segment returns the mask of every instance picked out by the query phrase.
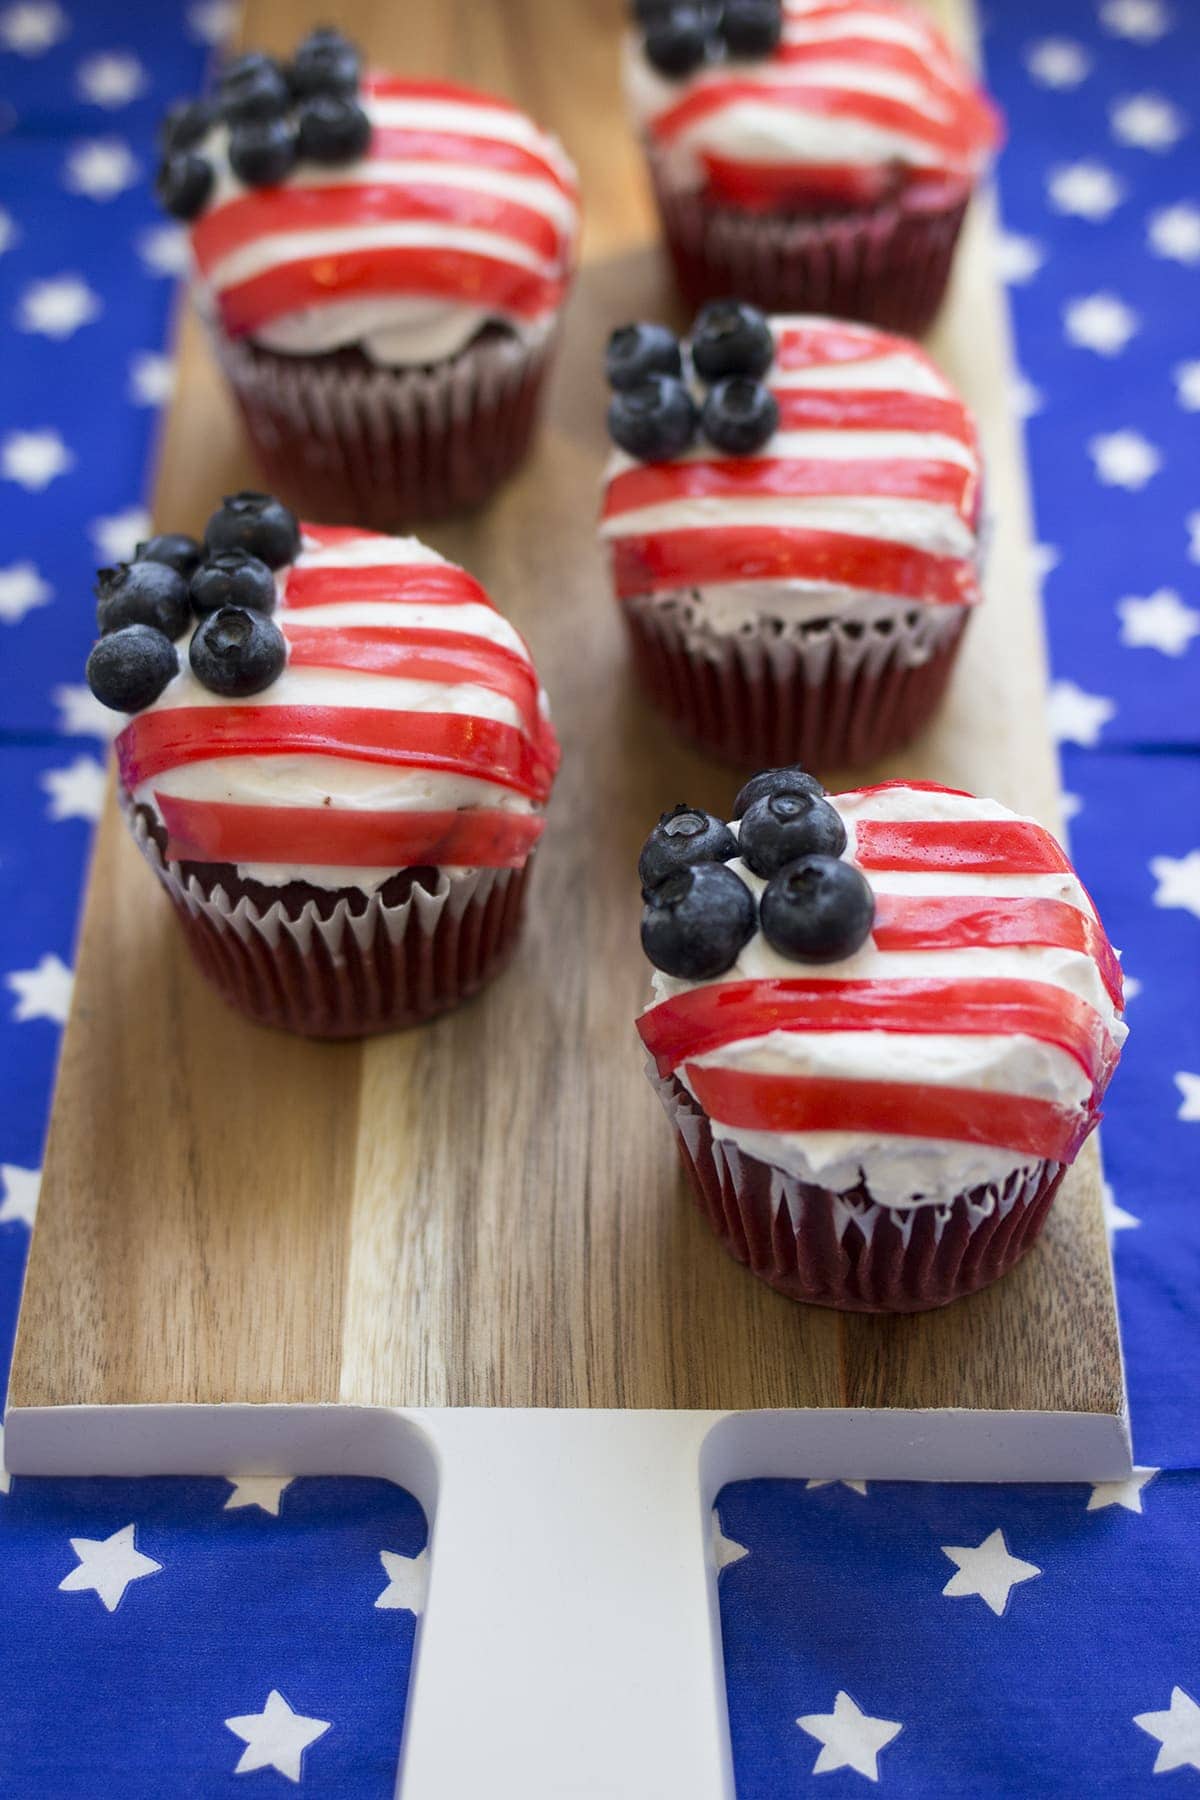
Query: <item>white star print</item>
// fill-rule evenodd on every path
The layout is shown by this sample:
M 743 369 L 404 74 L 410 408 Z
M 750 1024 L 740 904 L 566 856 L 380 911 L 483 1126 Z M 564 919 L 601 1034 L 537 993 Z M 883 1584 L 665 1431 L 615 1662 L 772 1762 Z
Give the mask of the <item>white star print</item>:
M 1009 383 L 1009 398 L 1016 417 L 1023 420 L 1036 416 L 1044 407 L 1044 397 L 1040 390 L 1022 373 L 1017 371 Z
M 26 1022 L 44 1018 L 60 1024 L 65 1022 L 68 1015 L 73 984 L 73 973 L 56 954 L 44 954 L 35 969 L 12 972 L 5 977 L 5 983 L 17 996 L 11 1015 L 15 1022 Z
M 19 622 L 27 612 L 50 601 L 54 590 L 42 577 L 33 562 L 23 561 L 0 568 L 0 621 L 11 624 Z
M 1117 712 L 1116 704 L 1106 697 L 1088 694 L 1070 681 L 1063 680 L 1051 684 L 1048 709 L 1052 732 L 1057 742 L 1069 742 L 1093 748 L 1098 742 L 1102 728 Z
M 31 431 L 14 431 L 7 434 L 0 446 L 0 473 L 6 479 L 13 480 L 30 492 L 40 492 L 52 481 L 72 467 L 75 459 L 56 430 L 50 429 Z
M 83 325 L 95 319 L 102 310 L 98 297 L 78 275 L 64 275 L 57 278 L 32 283 L 25 291 L 18 306 L 16 322 L 20 330 L 62 341 L 71 336 Z
M 714 1507 L 712 1511 L 710 1523 L 710 1550 L 713 1562 L 718 1575 L 727 1567 L 740 1560 L 750 1553 L 747 1547 L 724 1535 L 718 1510 Z
M 118 108 L 128 103 L 144 90 L 147 84 L 146 72 L 136 56 L 122 51 L 91 55 L 81 63 L 76 73 L 76 87 L 83 98 L 92 103 L 110 109 Z
M 127 144 L 121 139 L 110 138 L 81 141 L 72 146 L 64 163 L 63 182 L 67 189 L 99 202 L 108 201 L 137 181 L 140 174 L 139 166 Z
M 1102 1200 L 1106 1229 L 1110 1235 L 1122 1230 L 1137 1228 L 1142 1221 L 1117 1204 L 1110 1182 L 1104 1181 L 1102 1185 Z
M 811 1478 L 806 1481 L 806 1491 L 811 1491 L 831 1486 L 840 1485 L 861 1496 L 866 1498 L 868 1491 L 866 1480 L 851 1478 Z
M 1188 515 L 1185 520 L 1185 526 L 1189 534 L 1188 556 L 1191 561 L 1200 563 L 1200 510 Z
M 1047 181 L 1047 191 L 1051 205 L 1059 212 L 1097 222 L 1105 220 L 1124 199 L 1124 188 L 1108 168 L 1095 162 L 1083 161 L 1069 165 L 1062 165 L 1051 171 Z
M 1034 577 L 1040 585 L 1044 583 L 1046 579 L 1057 567 L 1061 559 L 1061 553 L 1056 546 L 1041 543 L 1031 546 L 1030 553 Z
M 1167 98 L 1161 94 L 1146 92 L 1117 99 L 1110 108 L 1110 124 L 1115 137 L 1127 146 L 1152 150 L 1167 150 L 1174 146 L 1187 128 L 1187 122 L 1181 111 Z
M 224 1721 L 225 1726 L 248 1745 L 234 1769 L 235 1775 L 261 1769 L 274 1769 L 293 1782 L 300 1782 L 303 1756 L 307 1748 L 331 1729 L 331 1723 L 294 1712 L 279 1692 L 272 1689 L 261 1713 L 231 1717 Z
M 135 1526 L 131 1523 L 105 1539 L 71 1538 L 71 1548 L 79 1559 L 78 1564 L 58 1585 L 61 1592 L 94 1591 L 110 1613 L 116 1610 L 131 1582 L 160 1571 L 164 1566 L 137 1550 L 135 1544 Z
M 273 1516 L 279 1516 L 282 1493 L 291 1485 L 292 1477 L 256 1476 L 226 1477 L 233 1490 L 224 1503 L 223 1511 L 243 1508 L 256 1507 Z
M 996 266 L 1001 279 L 1010 284 L 1023 285 L 1032 279 L 1041 269 L 1045 261 L 1045 252 L 1041 244 L 1029 237 L 1006 232 L 1000 235 L 996 243 Z
M 17 234 L 17 229 L 11 215 L 4 208 L 0 208 L 0 254 L 6 252 L 16 240 Z
M 137 543 L 150 535 L 151 520 L 148 511 L 141 507 L 133 507 L 116 514 L 97 518 L 89 523 L 88 532 L 98 557 L 104 562 L 113 563 L 130 560 L 134 555 Z
M 1042 1574 L 1038 1566 L 1010 1554 L 1001 1528 L 997 1528 L 976 1547 L 941 1545 L 942 1553 L 956 1564 L 957 1571 L 942 1590 L 943 1595 L 950 1597 L 980 1597 L 996 1616 L 1002 1616 L 1007 1608 L 1012 1587 Z
M 1192 360 L 1176 365 L 1172 373 L 1176 384 L 1176 395 L 1179 405 L 1186 411 L 1200 411 L 1200 360 Z
M 1173 1076 L 1181 1097 L 1176 1116 L 1182 1122 L 1200 1122 L 1200 1074 L 1180 1071 Z
M 848 1694 L 838 1690 L 832 1714 L 812 1714 L 799 1717 L 796 1721 L 799 1728 L 823 1745 L 811 1772 L 819 1774 L 848 1767 L 872 1781 L 879 1781 L 877 1756 L 901 1731 L 902 1723 L 874 1717 L 861 1711 Z
M 1185 653 L 1192 638 L 1200 634 L 1200 611 L 1186 606 L 1174 590 L 1160 589 L 1145 598 L 1130 597 L 1117 602 L 1117 611 L 1122 621 L 1121 642 L 1128 647 L 1149 647 L 1176 658 Z
M 32 1229 L 35 1220 L 41 1177 L 41 1170 L 31 1170 L 3 1163 L 0 1167 L 0 1180 L 3 1184 L 4 1197 L 0 1207 L 0 1224 L 18 1222 Z
M 1188 265 L 1200 264 L 1200 208 L 1187 202 L 1181 202 L 1152 213 L 1147 221 L 1147 240 L 1150 248 L 1158 256 Z
M 204 43 L 215 46 L 232 33 L 239 10 L 235 0 L 197 0 L 188 8 L 187 17 L 188 27 L 194 36 Z
M 1156 447 L 1138 432 L 1126 428 L 1112 433 L 1095 435 L 1088 442 L 1087 449 L 1093 461 L 1098 479 L 1106 485 L 1123 487 L 1131 491 L 1139 491 L 1162 468 L 1162 458 Z
M 175 277 L 184 273 L 188 264 L 187 236 L 182 228 L 171 223 L 149 228 L 140 233 L 136 242 L 137 254 L 149 273 L 169 277 Z
M 1078 86 L 1091 71 L 1091 59 L 1084 47 L 1076 41 L 1065 38 L 1047 38 L 1028 45 L 1024 52 L 1024 62 L 1031 77 L 1041 85 L 1054 89 L 1069 89 Z
M 1128 1003 L 1137 998 L 1142 991 L 1142 984 L 1138 979 L 1131 976 L 1122 967 L 1122 980 L 1124 1000 Z
M 53 691 L 53 699 L 60 713 L 59 729 L 65 734 L 95 736 L 110 741 L 122 729 L 125 722 L 124 715 L 103 706 L 85 684 L 59 684 Z
M 4 1435 L 3 1426 L 0 1424 L 0 1494 L 8 1494 L 11 1489 L 11 1476 L 4 1465 L 3 1458 L 3 1443 Z
M 49 797 L 47 811 L 50 819 L 57 822 L 75 818 L 96 821 L 101 816 L 106 788 L 106 773 L 101 763 L 93 757 L 79 756 L 67 767 L 44 771 L 40 778 L 40 785 Z
M 380 1551 L 380 1560 L 388 1577 L 388 1584 L 374 1601 L 375 1608 L 410 1611 L 418 1617 L 423 1611 L 427 1595 L 429 1575 L 428 1552 L 424 1549 L 413 1557 L 389 1551 Z
M 27 57 L 39 56 L 54 46 L 69 31 L 69 23 L 62 9 L 51 0 L 25 0 L 25 3 L 10 5 L 0 15 L 0 42 L 6 49 Z
M 1100 25 L 1112 35 L 1124 37 L 1141 42 L 1155 41 L 1166 33 L 1170 25 L 1170 16 L 1162 0 L 1105 0 L 1099 11 Z
M 129 396 L 134 404 L 146 406 L 161 406 L 171 398 L 174 389 L 176 372 L 174 362 L 168 356 L 142 351 L 131 358 L 129 376 Z
M 1165 1711 L 1147 1712 L 1133 1716 L 1133 1723 L 1161 1744 L 1153 1769 L 1155 1775 L 1187 1766 L 1200 1770 L 1200 1707 L 1185 1690 L 1176 1685 L 1172 1690 L 1170 1707 Z
M 1115 1506 L 1139 1515 L 1143 1512 L 1142 1491 L 1160 1471 L 1156 1468 L 1145 1468 L 1135 1467 L 1129 1477 L 1124 1480 L 1093 1484 L 1086 1510 L 1092 1512 Z
M 1069 301 L 1063 308 L 1064 331 L 1068 341 L 1106 356 L 1120 354 L 1140 327 L 1139 316 L 1117 296 L 1109 292 L 1101 292 Z
M 1161 855 L 1150 860 L 1150 868 L 1158 885 L 1153 898 L 1153 905 L 1166 908 L 1178 907 L 1191 911 L 1200 919 L 1200 848 L 1179 859 Z
M 1064 822 L 1068 823 L 1076 817 L 1082 810 L 1084 803 L 1082 797 L 1076 794 L 1064 791 L 1060 797 L 1060 810 Z

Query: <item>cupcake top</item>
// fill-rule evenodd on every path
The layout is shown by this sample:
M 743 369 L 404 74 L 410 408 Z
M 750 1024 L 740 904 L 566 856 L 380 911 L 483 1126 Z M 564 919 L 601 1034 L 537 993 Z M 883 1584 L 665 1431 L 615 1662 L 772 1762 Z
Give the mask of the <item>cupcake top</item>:
M 800 769 L 758 775 L 738 794 L 730 827 L 697 809 L 678 807 L 650 835 L 638 866 L 645 888 L 642 942 L 655 967 L 653 1000 L 637 1025 L 660 1076 L 680 1081 L 712 1121 L 713 1136 L 797 1178 L 848 1194 L 863 1182 L 874 1200 L 896 1208 L 938 1203 L 1045 1162 L 1070 1164 L 1095 1123 L 1125 1035 L 1120 966 L 1088 897 L 1059 843 L 1042 827 L 994 802 L 933 784 L 893 782 L 829 796 Z
M 228 497 L 206 527 L 204 544 L 169 534 L 139 546 L 135 562 L 99 573 L 99 640 L 88 661 L 88 680 L 101 702 L 133 715 L 115 742 L 123 796 L 162 829 L 168 860 L 234 864 L 240 876 L 278 887 L 296 881 L 373 891 L 401 868 L 521 867 L 543 829 L 541 814 L 558 763 L 558 747 L 528 648 L 475 579 L 416 540 L 300 523 L 269 495 L 243 494 Z
M 304 41 L 289 66 L 261 54 L 243 56 L 227 67 L 214 96 L 175 108 L 165 121 L 158 193 L 166 208 L 189 222 L 196 295 L 229 338 L 245 338 L 278 353 L 310 355 L 354 346 L 382 366 L 420 366 L 452 357 L 490 324 L 527 338 L 543 330 L 563 300 L 574 261 L 579 215 L 575 171 L 556 140 L 508 102 L 455 85 L 362 73 L 358 51 L 336 32 L 322 30 Z
M 824 617 L 848 607 L 886 612 L 918 605 L 961 607 L 981 598 L 977 564 L 981 466 L 974 422 L 950 385 L 918 345 L 867 326 L 810 316 L 771 316 L 736 301 L 719 301 L 702 308 L 684 345 L 658 324 L 624 327 L 609 340 L 608 373 L 615 390 L 607 418 L 617 447 L 606 471 L 600 532 L 609 545 L 618 597 L 692 590 L 704 599 L 706 620 L 717 630 L 734 629 L 786 600 L 788 618 Z
M 674 7 L 665 0 L 636 0 L 637 23 L 627 57 L 627 88 L 634 117 L 672 186 L 706 191 L 715 201 L 750 211 L 777 212 L 869 207 L 909 191 L 944 199 L 975 179 L 999 135 L 998 117 L 958 57 L 924 14 L 896 0 L 706 0 Z

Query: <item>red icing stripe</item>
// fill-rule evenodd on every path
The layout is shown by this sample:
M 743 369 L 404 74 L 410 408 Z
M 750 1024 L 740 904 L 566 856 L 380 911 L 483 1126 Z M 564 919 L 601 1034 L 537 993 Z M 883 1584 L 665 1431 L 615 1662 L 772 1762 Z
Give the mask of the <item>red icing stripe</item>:
M 316 754 L 476 776 L 542 801 L 547 797 L 558 757 L 553 734 L 546 730 L 535 743 L 514 726 L 470 715 L 314 705 L 271 706 L 243 705 L 168 708 L 136 715 L 115 740 L 121 781 L 128 791 L 172 768 L 194 762 L 234 756 Z
M 435 811 L 353 811 L 331 807 L 287 807 L 200 801 L 159 794 L 154 795 L 168 830 L 167 854 L 171 859 L 245 863 L 273 863 L 402 869 L 414 866 L 521 867 L 541 834 L 545 822 L 539 817 L 490 809 Z
M 664 143 L 730 105 L 742 101 L 785 110 L 797 109 L 830 117 L 851 118 L 887 130 L 895 130 L 943 155 L 950 166 L 964 161 L 990 140 L 980 138 L 973 118 L 959 114 L 949 121 L 935 120 L 916 106 L 889 97 L 800 80 L 782 83 L 731 77 L 696 87 L 650 122 L 652 136 Z
M 1050 1161 L 1071 1162 L 1097 1120 L 1099 1114 L 1005 1093 L 956 1088 L 755 1073 L 687 1064 L 683 1072 L 708 1116 L 734 1129 L 782 1132 L 841 1130 L 976 1143 Z
M 966 407 L 956 399 L 896 391 L 773 388 L 779 411 L 779 427 L 783 430 L 858 430 L 934 432 L 951 436 L 973 451 L 975 444 L 974 426 Z
M 368 531 L 358 527 L 316 524 L 305 521 L 300 526 L 302 539 L 323 547 L 343 546 L 357 541 L 382 541 L 387 534 Z
M 1032 822 L 1015 820 L 896 821 L 867 819 L 855 821 L 855 860 L 866 870 L 932 870 L 986 874 L 1071 873 L 1071 864 L 1052 834 Z
M 502 98 L 448 81 L 417 79 L 374 73 L 370 73 L 363 84 L 367 93 L 378 98 L 422 100 L 440 100 L 501 112 L 517 118 L 524 116 L 514 104 Z
M 851 208 L 876 204 L 903 186 L 911 186 L 913 178 L 895 164 L 861 165 L 752 162 L 701 149 L 699 153 L 713 197 L 751 212 L 779 211 L 792 206 L 843 205 Z
M 283 621 L 289 648 L 289 665 L 348 670 L 451 684 L 473 683 L 505 697 L 519 710 L 526 732 L 533 737 L 539 729 L 537 678 L 530 663 L 514 651 L 470 635 L 430 629 L 359 626 L 340 628 L 306 627 L 289 623 L 285 615 Z
M 638 508 L 681 499 L 777 496 L 878 496 L 919 500 L 952 506 L 969 524 L 977 508 L 978 482 L 976 474 L 955 464 L 912 459 L 732 458 L 635 466 L 613 478 L 607 490 L 603 510 L 604 519 Z
M 869 329 L 852 327 L 835 321 L 817 321 L 812 323 L 790 324 L 775 334 L 775 369 L 789 370 L 827 364 L 859 363 L 899 352 L 925 363 L 928 361 L 911 341 Z
M 497 610 L 481 585 L 465 571 L 450 564 L 410 563 L 340 567 L 294 565 L 288 573 L 284 594 L 285 612 L 310 607 L 369 602 L 389 602 L 410 605 L 457 605 L 476 603 Z
M 771 1031 L 822 1032 L 836 1031 L 968 1035 L 1025 1035 L 1060 1048 L 1076 1060 L 1092 1084 L 1094 1100 L 1105 1088 L 1116 1062 L 1116 1049 L 1098 1012 L 1084 1000 L 1051 984 L 1006 979 L 810 980 L 786 978 L 729 982 L 697 987 L 657 1005 L 638 1020 L 640 1036 L 665 1076 L 686 1057 L 700 1057 L 740 1039 L 762 1036 Z
M 1123 1006 L 1123 986 L 1119 962 L 1098 920 L 1066 902 L 1047 898 L 877 894 L 872 939 L 880 952 L 910 952 L 979 947 L 1055 947 L 1088 955 L 1096 962 L 1108 995 L 1119 1012 Z
M 881 782 L 844 791 L 838 798 L 862 797 L 898 790 L 938 793 L 971 799 L 976 798 L 967 790 L 963 790 L 926 780 L 893 778 Z
M 614 580 L 619 598 L 689 586 L 735 581 L 804 579 L 931 603 L 970 604 L 979 598 L 977 576 L 971 561 L 930 554 L 903 544 L 833 532 L 776 526 L 757 525 L 691 528 L 618 538 L 612 541 Z
M 486 121 L 481 120 L 478 134 L 464 130 L 449 130 L 412 126 L 377 125 L 373 131 L 370 152 L 372 161 L 405 161 L 412 160 L 473 165 L 547 181 L 574 201 L 577 197 L 577 187 L 566 171 L 554 163 L 549 156 L 525 145 L 489 135 Z

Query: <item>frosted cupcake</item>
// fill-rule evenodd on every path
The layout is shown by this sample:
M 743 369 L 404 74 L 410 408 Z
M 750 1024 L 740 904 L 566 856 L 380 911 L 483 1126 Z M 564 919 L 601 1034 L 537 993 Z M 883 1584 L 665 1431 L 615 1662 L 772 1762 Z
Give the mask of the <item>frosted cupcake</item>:
M 626 84 L 632 116 L 643 137 L 669 248 L 683 294 L 692 304 L 733 293 L 774 311 L 815 311 L 867 319 L 916 335 L 927 329 L 940 305 L 968 201 L 999 135 L 996 114 L 927 17 L 897 0 L 724 0 L 724 4 L 674 5 L 668 0 L 636 0 L 637 24 L 627 47 Z
M 727 1250 L 773 1286 L 796 1299 L 860 1311 L 911 1311 L 944 1305 L 1001 1277 L 1037 1238 L 1063 1176 L 1093 1129 L 1126 1033 L 1119 962 L 1060 844 L 1043 828 L 996 803 L 930 784 L 895 782 L 829 796 L 803 771 L 791 767 L 759 774 L 738 794 L 731 825 L 685 805 L 664 816 L 642 850 L 643 945 L 655 969 L 652 1001 L 637 1023 L 697 1201 Z
M 269 495 L 231 495 L 209 521 L 203 543 L 168 534 L 140 546 L 134 562 L 99 572 L 99 641 L 88 660 L 88 681 L 99 701 L 131 716 L 116 740 L 120 798 L 136 841 L 167 892 L 200 967 L 233 1005 L 256 1021 L 319 1037 L 349 1037 L 418 1023 L 472 995 L 503 966 L 516 943 L 532 855 L 558 760 L 557 743 L 528 649 L 473 578 L 415 540 L 304 524 Z
M 517 466 L 531 440 L 560 312 L 573 272 L 579 225 L 575 172 L 556 140 L 505 101 L 449 84 L 362 74 L 358 51 L 335 31 L 319 31 L 304 41 L 288 66 L 257 53 L 230 64 L 214 97 L 175 109 L 167 118 L 157 192 L 168 210 L 189 222 L 194 294 L 271 486 L 310 516 L 389 527 L 479 504 Z
M 980 463 L 974 421 L 950 385 L 916 344 L 865 327 L 818 317 L 766 317 L 755 308 L 732 300 L 704 307 L 683 345 L 660 324 L 623 326 L 610 341 L 606 366 L 613 392 L 607 420 L 617 447 L 606 472 L 600 529 L 643 689 L 677 727 L 711 754 L 748 766 L 796 761 L 817 769 L 860 765 L 904 747 L 935 712 L 946 687 L 971 610 L 979 599 Z

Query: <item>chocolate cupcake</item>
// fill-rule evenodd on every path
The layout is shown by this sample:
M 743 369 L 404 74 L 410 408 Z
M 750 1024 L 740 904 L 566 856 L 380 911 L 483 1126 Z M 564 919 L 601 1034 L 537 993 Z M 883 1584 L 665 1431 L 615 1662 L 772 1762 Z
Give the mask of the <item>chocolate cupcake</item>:
M 1066 855 L 1048 831 L 998 804 L 934 784 L 894 782 L 829 796 L 802 770 L 790 767 L 755 776 L 738 795 L 731 825 L 684 805 L 663 816 L 642 850 L 643 946 L 656 968 L 653 999 L 637 1024 L 697 1202 L 727 1250 L 774 1287 L 795 1299 L 852 1310 L 902 1312 L 942 1306 L 1003 1276 L 1037 1237 L 1064 1173 L 1091 1132 L 1126 1034 L 1119 962 Z
M 116 741 L 120 799 L 137 842 L 170 898 L 199 965 L 231 1004 L 258 1022 L 318 1037 L 352 1037 L 419 1023 L 476 992 L 507 961 L 518 935 L 530 862 L 558 760 L 557 743 L 528 649 L 475 579 L 415 540 L 304 524 L 268 495 L 231 495 L 209 521 L 203 542 L 165 535 L 140 546 L 135 561 L 100 573 L 99 639 L 88 661 L 88 680 L 98 700 L 131 716 Z
M 680 287 L 691 304 L 736 293 L 768 310 L 820 312 L 862 318 L 915 335 L 929 327 L 942 300 L 966 206 L 998 136 L 998 116 L 926 16 L 893 0 L 728 0 L 722 4 L 670 5 L 657 0 L 637 0 L 625 67 L 630 110 L 644 141 L 663 224 Z
M 168 114 L 157 191 L 168 210 L 189 222 L 194 294 L 270 485 L 306 515 L 388 528 L 478 505 L 511 473 L 528 449 L 575 256 L 579 208 L 574 170 L 557 142 L 509 103 L 459 86 L 362 73 L 358 51 L 336 32 L 319 31 L 303 41 L 290 66 L 254 53 L 229 64 L 214 95 Z
M 973 419 L 919 346 L 865 326 L 811 317 L 766 317 L 751 305 L 710 302 L 682 345 L 658 324 L 623 327 L 609 340 L 608 373 L 614 390 L 607 418 L 617 449 L 607 469 L 600 528 L 642 686 L 677 727 L 710 754 L 748 766 L 796 761 L 818 769 L 862 765 L 905 746 L 933 714 L 945 690 L 971 609 L 979 599 L 980 462 Z

